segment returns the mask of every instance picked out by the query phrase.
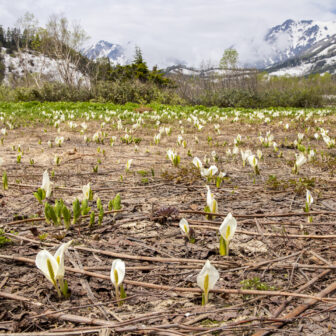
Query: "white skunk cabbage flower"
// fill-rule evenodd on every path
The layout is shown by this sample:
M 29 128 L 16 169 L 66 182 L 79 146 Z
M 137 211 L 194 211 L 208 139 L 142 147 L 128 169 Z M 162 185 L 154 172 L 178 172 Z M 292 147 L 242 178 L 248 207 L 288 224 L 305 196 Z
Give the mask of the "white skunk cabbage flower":
M 232 154 L 236 155 L 239 154 L 239 149 L 235 144 L 233 147 Z
M 55 257 L 49 252 L 46 250 L 41 250 L 37 255 L 35 261 L 36 266 L 40 269 L 47 279 L 55 286 L 56 286 L 56 276 L 58 269 L 58 264 Z M 50 263 L 50 265 L 47 264 Z
M 177 153 L 170 149 L 168 150 L 167 151 L 167 155 L 169 159 L 176 168 L 179 165 L 180 161 L 180 157 Z
M 156 134 L 158 135 L 154 135 L 154 142 L 155 144 L 159 144 L 159 143 L 161 139 L 161 133 Z
M 45 170 L 43 174 L 43 176 L 41 188 L 42 189 L 46 192 L 46 198 L 49 198 L 52 192 L 52 182 L 50 180 L 49 175 L 47 170 Z
M 110 275 L 111 281 L 115 289 L 116 300 L 118 300 L 122 299 L 126 297 L 124 289 L 122 283 L 124 279 L 125 275 L 125 262 L 120 259 L 115 259 L 112 264 Z M 120 301 L 118 301 L 118 305 L 120 305 L 123 303 Z
M 189 237 L 190 233 L 190 229 L 188 221 L 184 218 L 182 218 L 179 223 L 179 226 L 183 235 L 187 237 Z
M 128 161 L 127 159 L 126 168 L 126 172 L 130 170 L 133 159 L 129 159 Z
M 298 133 L 298 137 L 297 135 L 298 139 L 298 142 L 301 143 L 304 137 L 304 133 Z
M 306 190 L 306 202 L 304 211 L 308 213 L 310 210 L 310 208 L 313 202 L 313 198 L 311 192 L 308 190 Z M 307 219 L 308 223 L 311 223 L 313 219 L 312 216 L 308 216 Z M 300 225 L 301 229 L 303 229 L 303 227 L 304 226 Z
M 306 190 L 306 212 L 309 212 L 310 207 L 313 203 L 313 199 L 314 200 L 312 195 L 310 191 L 308 190 Z
M 58 137 L 58 135 L 55 139 L 56 146 L 57 144 L 60 148 L 61 146 L 62 145 L 64 141 L 64 137 Z
M 115 287 L 119 287 L 122 283 L 124 279 L 125 275 L 125 264 L 121 259 L 117 259 L 113 261 L 110 275 L 111 279 L 111 281 Z
M 305 156 L 303 155 L 305 154 L 300 153 L 298 157 L 297 155 L 296 161 L 296 165 L 299 167 L 301 167 L 305 162 L 306 164 L 307 160 Z
M 315 151 L 314 150 L 310 150 L 308 154 L 308 161 L 310 161 L 314 158 L 315 154 Z
M 202 305 L 206 305 L 208 303 L 208 299 L 209 291 L 213 289 L 215 285 L 219 278 L 219 273 L 215 267 L 211 265 L 210 261 L 208 259 L 200 272 L 197 277 L 197 284 L 201 289 L 203 291 L 202 296 Z
M 68 242 L 60 245 L 60 246 L 55 253 L 54 256 L 58 264 L 58 268 L 56 274 L 56 279 L 63 279 L 64 277 L 65 270 L 64 265 L 64 255 L 67 250 L 71 244 L 72 242 L 72 240 Z
M 207 170 L 206 168 L 201 168 L 201 175 L 204 177 L 210 178 L 215 175 L 218 171 L 218 168 L 214 165 L 210 166 Z
M 219 178 L 223 179 L 227 174 L 226 172 L 220 172 L 218 175 Z
M 167 149 L 167 155 L 169 159 L 169 160 L 173 162 L 176 155 L 176 154 L 173 150 L 169 149 L 168 151 Z
M 263 156 L 263 155 L 262 151 L 258 149 L 257 152 L 257 156 L 259 160 L 261 160 Z
M 90 184 L 90 181 L 88 184 L 83 186 L 82 188 L 83 198 L 88 200 L 92 200 L 92 192 Z
M 294 165 L 293 171 L 296 175 L 298 172 L 300 167 L 307 162 L 307 159 L 303 153 L 298 154 L 300 155 L 296 155 L 296 161 Z
M 277 143 L 273 141 L 273 148 L 276 153 L 278 151 L 278 147 Z
M 255 174 L 258 175 L 260 174 L 258 163 L 258 159 L 254 156 L 256 155 L 251 155 L 247 158 L 250 165 L 254 170 Z
M 212 194 L 209 186 L 205 186 L 207 187 L 207 206 L 210 212 L 213 213 L 217 213 L 218 211 L 218 204 L 217 202 L 214 198 L 213 194 Z
M 241 155 L 243 163 L 243 167 L 244 167 L 247 159 L 251 154 L 252 156 L 252 154 L 251 150 L 247 149 L 246 151 L 241 150 Z
M 201 161 L 198 157 L 194 157 L 193 161 L 192 162 L 198 169 L 202 170 L 203 166 L 202 162 Z
M 177 142 L 179 146 L 181 146 L 183 142 L 183 138 L 182 135 L 178 135 Z
M 221 255 L 229 255 L 229 244 L 232 238 L 233 237 L 237 227 L 237 222 L 235 218 L 233 217 L 231 213 L 229 213 L 224 220 L 219 228 L 220 236 L 220 246 L 219 250 Z
M 99 142 L 102 137 L 102 132 L 100 131 L 96 131 L 98 132 L 95 132 L 92 138 L 93 141 L 98 142 Z
M 72 240 L 68 242 L 61 244 L 53 256 L 49 251 L 45 250 L 40 251 L 36 256 L 35 263 L 38 269 L 40 269 L 45 276 L 55 287 L 57 291 L 59 296 L 61 296 L 61 294 L 58 286 L 60 286 L 63 293 L 66 297 L 66 292 L 64 292 L 64 280 L 63 282 L 65 272 L 64 263 L 64 255 L 66 251 L 71 244 Z

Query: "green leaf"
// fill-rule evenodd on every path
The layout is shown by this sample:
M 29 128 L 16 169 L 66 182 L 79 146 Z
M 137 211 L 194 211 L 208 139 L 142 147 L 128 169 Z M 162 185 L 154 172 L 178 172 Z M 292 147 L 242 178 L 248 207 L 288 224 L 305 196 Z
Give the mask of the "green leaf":
M 85 199 L 82 201 L 81 208 L 81 213 L 83 216 L 88 214 L 90 210 L 90 207 L 88 207 L 88 201 L 89 200 Z
M 126 293 L 124 289 L 123 284 L 120 284 L 120 297 L 121 299 L 125 299 L 126 297 Z
M 6 171 L 5 173 L 4 171 L 2 176 L 3 186 L 3 190 L 8 190 L 8 179 Z
M 62 293 L 67 300 L 70 296 L 70 293 L 68 289 L 68 284 L 67 280 L 64 280 L 64 281 L 62 289 Z
M 220 242 L 219 251 L 220 255 L 225 256 L 227 251 L 226 241 L 225 240 L 221 234 L 220 238 Z
M 50 206 L 46 201 L 45 205 L 44 210 L 46 221 L 49 225 L 50 224 L 51 218 L 49 208 Z
M 62 212 L 64 204 L 63 200 L 56 200 L 54 208 L 55 210 L 55 212 L 59 226 L 61 224 L 62 214 Z
M 64 220 L 64 224 L 67 230 L 68 229 L 70 228 L 71 214 L 69 209 L 64 205 L 63 204 L 62 213 Z
M 56 287 L 56 284 L 54 271 L 52 267 L 51 262 L 49 258 L 47 258 L 47 266 L 50 277 L 55 287 Z
M 36 191 L 38 192 L 34 192 L 33 194 L 36 199 L 37 199 L 40 204 L 42 204 L 42 197 L 43 197 L 42 193 L 42 189 L 40 188 Z
M 80 216 L 81 212 L 81 210 L 80 203 L 78 199 L 76 199 L 73 203 L 73 219 L 72 223 L 73 225 L 76 224 L 77 221 Z
M 98 225 L 101 225 L 102 223 L 102 222 L 104 215 L 104 209 L 102 208 L 100 208 L 98 218 Z
M 90 215 L 90 219 L 89 226 L 91 229 L 94 225 L 95 221 L 95 214 L 93 210 Z
M 93 192 L 91 188 L 90 187 L 89 194 L 89 201 L 92 201 L 93 199 Z M 97 170 L 98 172 L 98 167 Z
M 113 200 L 113 210 L 120 210 L 121 208 L 121 198 L 119 193 L 118 193 Z
M 98 196 L 97 202 L 96 200 L 97 208 L 99 210 L 103 207 L 102 204 L 101 200 Z
M 58 226 L 59 225 L 59 221 L 55 211 L 54 207 L 50 206 L 48 208 L 49 215 L 55 226 Z

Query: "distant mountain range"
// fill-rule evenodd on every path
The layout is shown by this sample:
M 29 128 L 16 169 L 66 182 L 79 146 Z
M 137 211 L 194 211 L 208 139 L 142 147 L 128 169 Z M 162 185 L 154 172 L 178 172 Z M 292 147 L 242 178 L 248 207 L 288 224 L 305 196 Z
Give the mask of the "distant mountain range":
M 303 20 L 299 21 L 287 20 L 285 22 L 269 29 L 264 38 L 262 50 L 258 50 L 259 60 L 252 64 L 247 64 L 248 67 L 255 67 L 259 69 L 265 70 L 274 75 L 306 75 L 312 73 L 321 73 L 328 72 L 333 74 L 336 73 L 336 22 L 326 22 L 310 20 Z M 130 63 L 130 59 L 126 55 L 126 51 L 127 47 L 101 40 L 95 44 L 83 50 L 82 53 L 93 60 L 103 57 L 108 57 L 113 64 L 125 64 Z M 184 68 L 188 68 L 185 63 Z

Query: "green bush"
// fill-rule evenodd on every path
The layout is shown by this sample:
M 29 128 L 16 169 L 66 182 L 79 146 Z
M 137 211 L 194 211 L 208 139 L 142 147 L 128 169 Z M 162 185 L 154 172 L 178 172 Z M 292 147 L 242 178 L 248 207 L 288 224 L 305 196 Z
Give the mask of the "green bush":
M 102 102 L 112 102 L 116 104 L 124 104 L 128 102 L 143 104 L 146 104 L 152 102 L 156 102 L 166 104 L 175 104 L 182 103 L 182 99 L 177 95 L 173 89 L 165 88 L 160 88 L 153 83 L 149 82 L 145 83 L 138 80 L 129 80 L 127 81 L 99 82 L 93 89 L 94 91 L 93 95 L 95 100 Z
M 314 76 L 306 78 L 290 78 L 286 77 L 274 78 L 268 78 L 258 77 L 255 85 L 250 87 L 237 85 L 230 88 L 218 86 L 211 82 L 211 86 L 202 86 L 194 81 L 184 82 L 184 91 L 179 87 L 157 85 L 154 81 L 143 81 L 139 79 L 122 79 L 111 81 L 102 80 L 92 84 L 90 88 L 70 86 L 55 82 L 46 82 L 40 87 L 32 85 L 28 87 L 20 86 L 13 88 L 4 85 L 0 85 L 0 101 L 13 102 L 27 102 L 31 101 L 48 102 L 64 101 L 69 102 L 84 102 L 88 101 L 104 103 L 124 104 L 128 103 L 143 104 L 155 103 L 177 105 L 196 105 L 241 108 L 295 107 L 300 108 L 321 107 L 335 103 L 336 85 L 332 77 Z

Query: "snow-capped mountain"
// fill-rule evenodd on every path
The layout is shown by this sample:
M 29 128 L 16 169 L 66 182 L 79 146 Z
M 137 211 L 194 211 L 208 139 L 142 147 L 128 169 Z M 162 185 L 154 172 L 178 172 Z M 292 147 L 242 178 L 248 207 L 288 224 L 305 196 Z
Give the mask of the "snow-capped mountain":
M 266 56 L 259 66 L 263 63 L 263 68 L 273 66 L 278 63 L 284 62 L 291 58 L 299 56 L 311 49 L 316 44 L 336 34 L 336 22 L 326 22 L 310 20 L 303 20 L 299 21 L 287 20 L 285 22 L 270 29 L 264 38 L 267 47 L 270 47 L 269 55 Z
M 114 44 L 103 40 L 101 40 L 87 48 L 81 50 L 81 53 L 89 58 L 89 59 L 94 60 L 101 58 L 109 58 L 112 64 L 117 64 L 124 65 L 128 63 L 128 59 L 126 55 L 126 51 L 124 47 L 118 44 Z
M 308 49 L 298 55 L 288 59 L 284 61 L 267 68 L 271 75 L 287 75 L 300 76 L 317 73 L 323 73 L 327 72 L 331 74 L 336 74 L 336 35 L 325 38 L 318 42 L 314 44 Z

